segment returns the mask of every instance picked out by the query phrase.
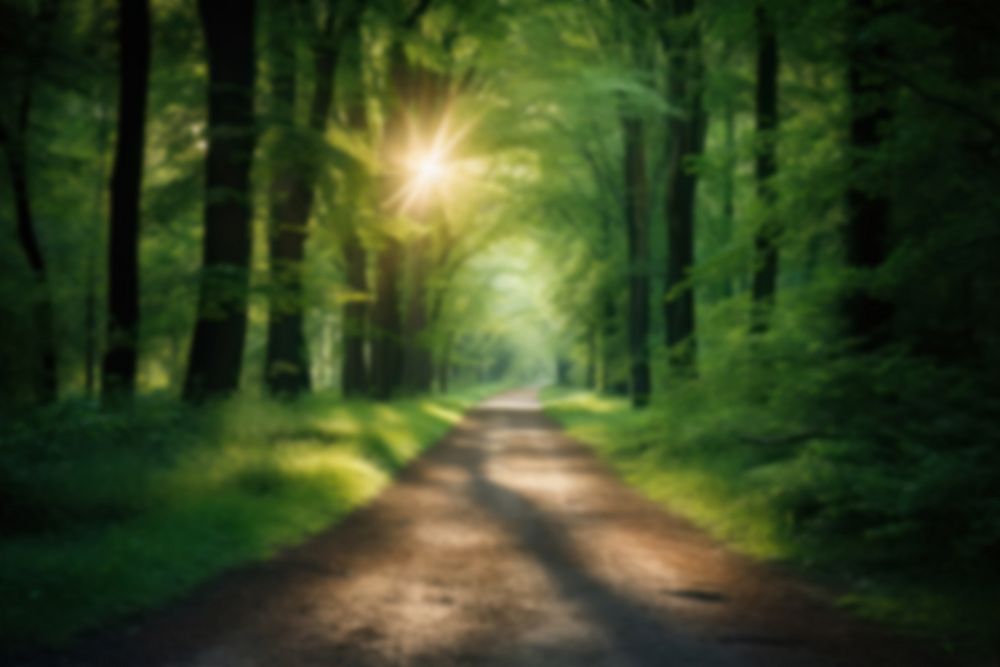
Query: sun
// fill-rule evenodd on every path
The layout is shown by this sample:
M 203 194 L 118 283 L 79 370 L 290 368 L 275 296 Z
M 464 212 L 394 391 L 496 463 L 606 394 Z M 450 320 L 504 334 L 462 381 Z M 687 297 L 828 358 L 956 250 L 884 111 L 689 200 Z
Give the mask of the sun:
M 407 143 L 407 150 L 402 151 L 397 164 L 401 167 L 400 176 L 400 186 L 389 202 L 401 211 L 415 213 L 425 212 L 429 207 L 442 202 L 444 197 L 452 195 L 457 182 L 461 180 L 462 160 L 456 158 L 456 148 L 471 129 L 472 123 L 455 128 L 449 116 L 445 116 L 432 134 L 422 134 L 412 127 Z
M 425 191 L 441 183 L 445 178 L 447 170 L 443 157 L 438 151 L 431 150 L 420 156 L 414 161 L 413 170 L 413 176 L 415 183 L 416 189 L 420 191 Z

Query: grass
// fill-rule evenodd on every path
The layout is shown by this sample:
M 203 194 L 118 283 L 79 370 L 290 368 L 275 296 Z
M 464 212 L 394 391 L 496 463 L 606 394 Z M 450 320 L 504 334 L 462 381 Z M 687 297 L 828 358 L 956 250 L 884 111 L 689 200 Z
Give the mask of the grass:
M 591 446 L 617 469 L 624 479 L 648 497 L 687 518 L 737 550 L 758 558 L 781 562 L 821 579 L 840 592 L 839 604 L 863 616 L 891 624 L 904 631 L 927 637 L 956 650 L 956 659 L 982 660 L 997 655 L 996 635 L 1000 588 L 995 569 L 986 558 L 963 558 L 942 551 L 947 544 L 932 545 L 918 523 L 919 511 L 907 513 L 891 508 L 903 483 L 928 494 L 929 484 L 896 460 L 884 470 L 868 461 L 852 459 L 850 444 L 815 440 L 792 444 L 744 436 L 775 425 L 754 423 L 764 418 L 752 406 L 702 397 L 701 405 L 682 394 L 661 400 L 646 411 L 632 411 L 626 401 L 572 390 L 550 389 L 543 396 L 546 411 L 564 425 L 571 434 Z M 928 478 L 943 476 L 941 465 L 924 463 Z M 863 524 L 874 511 L 876 507 L 884 523 Z
M 106 413 L 84 404 L 62 404 L 2 428 L 0 441 L 0 643 L 9 647 L 63 644 L 81 632 L 178 597 L 219 572 L 247 561 L 263 559 L 333 524 L 377 494 L 406 463 L 443 436 L 467 408 L 490 391 L 482 388 L 455 395 L 395 402 L 390 404 L 344 403 L 331 396 L 315 396 L 290 404 L 241 399 L 207 409 L 191 409 L 166 400 L 143 399 L 130 412 Z

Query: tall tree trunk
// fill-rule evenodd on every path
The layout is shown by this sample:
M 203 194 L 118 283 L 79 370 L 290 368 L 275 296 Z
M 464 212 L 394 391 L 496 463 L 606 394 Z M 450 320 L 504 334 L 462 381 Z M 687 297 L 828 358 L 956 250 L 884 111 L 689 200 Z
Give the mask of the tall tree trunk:
M 619 345 L 621 318 L 615 296 L 609 289 L 603 297 L 602 308 L 604 326 L 602 330 L 602 347 L 603 391 L 616 396 L 629 396 L 629 373 L 620 374 L 617 369 L 627 365 L 627 360 L 623 365 L 621 357 L 621 349 Z
M 664 309 L 665 333 L 671 367 L 683 374 L 694 373 L 696 364 L 696 333 L 694 288 L 690 281 L 693 267 L 695 234 L 694 224 L 696 190 L 698 178 L 690 163 L 701 154 L 707 122 L 701 105 L 702 69 L 700 50 L 700 38 L 697 28 L 692 26 L 687 29 L 676 44 L 666 44 L 670 56 L 668 93 L 672 102 L 682 107 L 682 113 L 668 119 L 668 178 L 665 204 L 667 251 Z M 675 3 L 673 18 L 678 21 L 689 21 L 694 12 L 694 0 L 681 0 Z
M 376 260 L 377 272 L 375 302 L 372 308 L 371 378 L 373 395 L 380 400 L 387 400 L 398 392 L 404 377 L 406 331 L 403 326 L 400 278 L 403 268 L 404 247 L 392 233 L 385 233 Z M 383 171 L 379 178 L 379 191 L 382 212 L 388 219 L 401 213 L 394 201 L 400 185 L 399 176 L 391 167 L 394 162 L 392 152 L 404 144 L 406 137 L 406 114 L 409 108 L 421 103 L 418 93 L 418 77 L 405 52 L 404 37 L 415 30 L 421 18 L 431 5 L 431 0 L 420 0 L 403 19 L 397 27 L 397 35 L 391 44 L 388 56 L 389 101 L 384 135 L 381 148 Z
M 650 271 L 649 223 L 647 211 L 648 186 L 643 125 L 641 119 L 628 115 L 623 120 L 624 150 L 625 206 L 629 273 L 628 342 L 631 398 L 633 406 L 642 407 L 648 404 L 651 388 L 651 377 L 649 360 L 648 341 L 650 321 Z
M 556 385 L 562 387 L 567 387 L 571 385 L 571 380 L 570 376 L 572 369 L 572 364 L 570 360 L 559 353 L 556 359 Z M 483 383 L 486 379 L 484 371 L 485 365 L 481 368 L 478 380 Z
M 269 391 L 275 395 L 297 395 L 310 389 L 309 357 L 304 328 L 304 294 L 303 265 L 318 169 L 314 157 L 297 163 L 287 174 L 277 173 L 272 191 L 273 201 L 272 225 L 269 242 L 272 285 L 269 308 L 268 339 L 266 354 L 266 380 Z M 308 124 L 316 141 L 322 144 L 333 102 L 334 80 L 340 44 L 336 34 L 336 7 L 331 3 L 315 51 L 315 83 Z M 275 34 L 279 57 L 287 62 L 284 73 L 276 71 L 275 92 L 284 98 L 278 102 L 290 125 L 294 123 L 295 75 L 293 43 L 285 36 Z M 283 32 L 280 24 L 275 32 Z
M 403 378 L 404 350 L 404 334 L 401 307 L 400 279 L 404 254 L 401 242 L 391 232 L 384 234 L 376 259 L 376 286 L 375 301 L 372 308 L 371 379 L 373 396 L 379 400 L 387 400 L 397 393 Z M 383 173 L 379 177 L 379 194 L 383 214 L 388 218 L 399 214 L 393 201 L 399 185 L 399 174 L 394 173 L 390 166 L 394 161 L 391 153 L 394 148 L 403 144 L 405 136 L 405 102 L 411 95 L 413 77 L 402 42 L 398 39 L 392 44 L 389 56 L 389 79 L 392 89 L 382 148 Z
M 598 329 L 593 323 L 587 327 L 586 336 L 586 351 L 587 349 L 585 376 L 585 385 L 588 390 L 597 390 L 597 372 L 598 340 Z
M 873 154 L 882 145 L 884 129 L 893 118 L 889 102 L 889 84 L 871 63 L 885 63 L 889 52 L 881 40 L 870 38 L 870 24 L 878 17 L 877 0 L 851 0 L 849 4 L 848 91 L 850 114 L 849 136 L 851 181 L 847 193 L 847 219 L 844 231 L 846 259 L 849 266 L 867 273 L 882 265 L 888 257 L 891 207 L 884 175 L 873 171 Z M 842 307 L 848 335 L 858 343 L 861 349 L 872 350 L 888 342 L 893 314 L 892 305 L 863 287 L 850 288 L 843 300 Z
M 104 244 L 104 234 L 105 196 L 107 192 L 107 160 L 106 149 L 110 134 L 110 116 L 103 104 L 99 109 L 99 120 L 96 137 L 96 148 L 98 156 L 98 167 L 95 182 L 93 213 L 95 224 L 92 237 L 88 245 L 86 266 L 84 278 L 86 289 L 84 300 L 84 331 L 83 348 L 86 397 L 91 398 L 95 395 L 97 387 L 97 378 L 100 373 L 98 355 L 99 339 L 98 306 L 99 275 L 98 264 Z
M 371 348 L 372 352 L 371 371 L 372 394 L 378 400 L 388 400 L 397 392 L 402 378 L 403 350 L 401 333 L 402 327 L 399 281 L 399 271 L 403 253 L 401 243 L 393 237 L 387 236 L 377 254 L 375 301 L 372 310 Z
M 15 207 L 17 237 L 33 276 L 32 295 L 32 317 L 37 338 L 34 343 L 38 354 L 38 368 L 34 376 L 34 389 L 36 398 L 42 402 L 53 402 L 58 396 L 57 358 L 52 299 L 47 266 L 36 232 L 28 185 L 26 157 L 22 139 L 17 137 L 10 140 L 17 143 L 12 145 L 4 141 L 8 160 L 8 171 L 10 175 Z
M 27 55 L 28 65 L 20 82 L 5 82 L 6 87 L 15 89 L 17 108 L 13 126 L 8 128 L 0 124 L 0 143 L 6 156 L 14 203 L 17 238 L 32 274 L 33 281 L 31 297 L 33 322 L 36 338 L 34 345 L 37 352 L 37 368 L 33 376 L 33 387 L 36 400 L 45 403 L 54 401 L 58 396 L 58 375 L 57 352 L 53 306 L 48 270 L 37 233 L 30 195 L 28 172 L 28 137 L 34 89 L 34 77 L 37 69 L 47 56 L 53 28 L 58 15 L 58 0 L 47 0 L 41 4 L 35 21 L 36 31 L 33 47 Z
M 350 397 L 366 396 L 369 392 L 369 372 L 365 349 L 368 333 L 369 290 L 367 273 L 368 255 L 359 233 L 360 216 L 355 215 L 348 223 L 345 237 L 342 244 L 345 267 L 345 278 L 350 297 L 344 305 L 341 319 L 342 335 L 341 389 L 344 396 Z M 347 124 L 354 133 L 365 134 L 370 130 L 366 104 L 366 90 L 364 84 L 364 58 L 362 37 L 359 30 L 355 29 L 346 36 L 345 51 L 346 60 L 342 87 L 346 92 Z
M 233 393 L 238 387 L 246 333 L 252 208 L 250 174 L 255 144 L 254 111 L 255 54 L 254 41 L 254 0 L 199 0 L 198 5 L 209 59 L 208 140 L 204 213 L 203 272 L 200 285 L 196 324 L 189 359 L 184 395 L 189 401 Z
M 107 349 L 102 362 L 102 400 L 106 402 L 131 398 L 135 390 L 138 352 L 139 316 L 139 259 L 140 211 L 151 40 L 149 0 L 119 0 L 119 72 L 120 82 L 117 144 L 111 184 L 111 210 L 109 235 Z
M 433 371 L 433 357 L 428 336 L 430 330 L 427 303 L 427 287 L 429 267 L 429 236 L 425 235 L 412 243 L 409 248 L 410 262 L 408 280 L 409 289 L 407 313 L 403 384 L 407 390 L 416 393 L 428 392 L 432 389 Z
M 367 253 L 353 224 L 344 241 L 343 248 L 347 287 L 352 295 L 343 307 L 342 328 L 342 374 L 341 383 L 343 395 L 349 397 L 365 396 L 369 391 L 368 372 L 365 354 L 368 285 L 367 280 Z
M 694 264 L 694 223 L 696 191 L 698 178 L 690 163 L 702 153 L 707 122 L 702 103 L 702 81 L 701 40 L 698 28 L 692 25 L 685 30 L 675 45 L 665 38 L 664 45 L 670 55 L 668 93 L 671 104 L 682 106 L 683 112 L 668 119 L 668 170 L 665 207 L 667 250 L 664 309 L 666 343 L 671 365 L 681 376 L 696 373 L 696 351 L 695 300 L 691 274 Z M 674 5 L 673 19 L 679 23 L 691 21 L 694 13 L 694 0 L 678 0 Z
M 732 100 L 727 100 L 725 107 L 724 128 L 726 157 L 723 178 L 723 247 L 727 246 L 732 240 L 732 236 L 735 225 L 735 183 L 736 161 L 736 140 L 735 113 Z M 734 290 L 732 276 L 727 273 L 720 280 L 720 291 L 722 298 L 727 299 L 733 296 Z
M 777 170 L 775 133 L 778 127 L 778 46 L 773 18 L 762 0 L 758 0 L 755 9 L 757 41 L 756 121 L 757 137 L 755 171 L 757 194 L 764 212 L 764 218 L 754 237 L 754 257 L 752 287 L 751 330 L 754 334 L 767 331 L 775 298 L 778 269 L 778 256 L 777 238 L 781 227 L 774 215 L 775 192 L 772 180 Z
M 444 341 L 440 357 L 438 361 L 438 384 L 439 390 L 442 394 L 446 394 L 449 390 L 450 384 L 450 377 L 452 372 L 451 363 L 451 354 L 454 335 L 452 331 L 447 331 L 444 336 Z

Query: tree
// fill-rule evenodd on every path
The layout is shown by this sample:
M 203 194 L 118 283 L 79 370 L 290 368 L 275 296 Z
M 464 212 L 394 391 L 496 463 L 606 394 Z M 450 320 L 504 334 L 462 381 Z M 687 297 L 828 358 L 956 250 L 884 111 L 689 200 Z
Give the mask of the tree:
M 385 400 L 397 393 L 402 382 L 405 359 L 405 339 L 400 282 L 405 254 L 403 246 L 395 230 L 389 230 L 382 234 L 376 259 L 376 289 L 371 322 L 372 350 L 371 371 L 372 394 L 376 399 Z M 404 39 L 416 30 L 421 17 L 430 7 L 430 0 L 420 0 L 397 26 L 389 50 L 387 67 L 389 88 L 385 114 L 386 118 L 381 149 L 381 172 L 379 176 L 379 193 L 381 214 L 388 220 L 396 219 L 400 213 L 396 196 L 400 189 L 400 175 L 392 166 L 396 161 L 391 152 L 405 145 L 408 104 L 416 101 L 417 80 L 414 69 L 407 56 Z
M 35 343 L 38 359 L 34 379 L 34 393 L 37 400 L 48 403 L 58 397 L 58 379 L 57 350 L 51 285 L 48 268 L 38 236 L 29 185 L 28 162 L 28 140 L 36 82 L 40 69 L 48 55 L 54 26 L 58 17 L 58 1 L 47 0 L 42 3 L 32 23 L 33 30 L 27 36 L 20 62 L 15 64 L 19 79 L 5 84 L 14 87 L 11 117 L 0 124 L 0 142 L 5 154 L 13 199 L 18 241 L 33 276 L 32 295 L 32 320 L 37 339 Z
M 402 246 L 399 240 L 391 236 L 385 236 L 376 256 L 376 286 L 375 299 L 372 311 L 372 330 L 371 388 L 373 397 L 380 400 L 386 400 L 392 397 L 398 389 L 402 378 L 403 358 L 401 304 L 399 285 L 399 270 L 402 259 Z
M 889 102 L 890 88 L 883 69 L 890 55 L 884 41 L 873 26 L 879 19 L 878 0 L 851 0 L 849 4 L 849 35 L 847 59 L 847 83 L 849 102 L 849 147 L 850 181 L 847 192 L 847 219 L 844 229 L 844 240 L 846 259 L 849 266 L 866 274 L 882 265 L 888 257 L 891 207 L 885 175 L 874 159 L 893 116 Z M 863 285 L 850 288 L 844 297 L 842 305 L 848 335 L 858 343 L 861 349 L 872 350 L 889 341 L 893 309 L 891 303 L 875 295 Z
M 631 398 L 633 406 L 642 407 L 648 404 L 651 388 L 648 342 L 649 328 L 649 266 L 650 260 L 649 225 L 647 209 L 648 191 L 645 143 L 642 120 L 634 115 L 626 115 L 622 120 L 624 147 L 625 207 L 629 269 L 628 334 Z
M 669 57 L 667 100 L 670 105 L 680 109 L 671 113 L 667 121 L 667 176 L 665 210 L 667 250 L 664 309 L 665 335 L 671 366 L 681 374 L 694 373 L 696 364 L 695 299 L 691 273 L 694 266 L 695 199 L 698 177 L 693 161 L 699 157 L 703 149 L 707 120 L 702 103 L 703 71 L 700 34 L 694 0 L 677 0 L 671 6 L 670 25 L 661 30 L 661 42 Z
M 313 155 L 296 155 L 296 145 L 278 149 L 292 156 L 291 163 L 277 168 L 271 187 L 272 206 L 269 248 L 271 279 L 265 377 L 269 391 L 276 395 L 294 395 L 310 390 L 309 354 L 304 329 L 304 286 L 302 269 L 309 235 L 309 224 L 320 167 L 325 164 L 320 151 Z M 331 1 L 327 7 L 313 48 L 314 62 L 314 83 L 307 128 L 310 142 L 323 147 L 333 100 L 338 59 L 347 32 L 356 31 L 361 5 L 357 2 L 347 3 L 346 9 Z M 274 87 L 280 122 L 293 127 L 296 89 L 295 46 L 287 33 L 292 22 L 290 7 L 278 1 L 274 6 L 286 20 L 277 22 L 273 38 L 277 58 Z M 285 138 L 292 136 L 292 132 L 286 131 Z
M 359 231 L 361 217 L 357 210 L 362 202 L 354 191 L 351 200 L 355 210 L 347 217 L 345 234 L 341 243 L 345 278 L 348 296 L 343 306 L 341 322 L 341 389 L 344 397 L 358 397 L 367 395 L 369 391 L 369 376 L 365 350 L 367 335 L 368 301 L 367 250 L 363 244 Z M 346 36 L 344 90 L 346 118 L 348 128 L 355 133 L 365 135 L 370 131 L 364 77 L 363 40 L 359 30 L 355 30 Z M 364 179 L 359 170 L 354 170 L 360 181 Z
M 102 397 L 106 401 L 121 397 L 131 397 L 135 390 L 139 317 L 139 253 L 140 211 L 150 55 L 150 16 L 148 0 L 121 0 L 119 7 L 119 72 L 120 82 L 117 144 L 111 184 L 111 214 L 109 235 L 107 348 L 102 363 Z
M 184 393 L 188 401 L 232 393 L 238 386 L 246 332 L 249 267 L 251 244 L 251 194 L 250 171 L 256 139 L 253 101 L 255 77 L 254 18 L 255 9 L 253 0 L 199 0 L 199 10 L 209 61 L 208 112 L 208 143 L 206 160 L 203 253 L 203 267 L 198 298 L 197 319 L 190 353 Z
M 781 227 L 774 220 L 775 189 L 772 181 L 777 169 L 775 144 L 778 125 L 778 48 L 774 20 L 764 1 L 758 0 L 755 7 L 755 28 L 757 37 L 756 116 L 757 143 L 756 150 L 755 173 L 758 197 L 763 207 L 764 220 L 754 236 L 754 255 L 752 289 L 751 331 L 758 334 L 767 330 L 770 312 L 775 298 L 778 267 L 778 255 L 777 236 Z

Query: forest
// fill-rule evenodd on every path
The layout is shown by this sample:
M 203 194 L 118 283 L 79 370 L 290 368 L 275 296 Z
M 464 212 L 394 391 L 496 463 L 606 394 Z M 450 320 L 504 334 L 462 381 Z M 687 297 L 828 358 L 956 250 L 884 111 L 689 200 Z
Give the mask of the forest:
M 491 395 L 530 386 L 545 416 L 596 454 L 629 486 L 748 558 L 778 565 L 833 591 L 836 608 L 947 652 L 953 664 L 987 664 L 1000 656 L 1000 222 L 1000 10 L 986 0 L 0 0 L 0 623 L 0 654 L 51 650 L 177 599 L 225 572 L 276 556 L 366 507 L 427 451 Z

